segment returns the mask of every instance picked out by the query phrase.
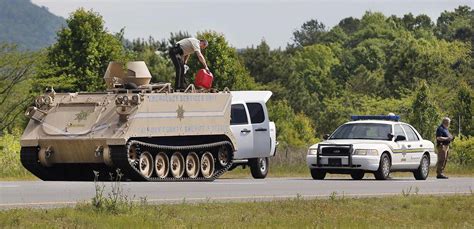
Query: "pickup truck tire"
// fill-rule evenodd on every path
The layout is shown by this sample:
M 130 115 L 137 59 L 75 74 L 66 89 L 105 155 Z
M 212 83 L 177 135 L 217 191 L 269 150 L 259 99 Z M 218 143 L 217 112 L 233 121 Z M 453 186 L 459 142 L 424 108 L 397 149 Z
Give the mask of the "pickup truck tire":
M 354 171 L 350 174 L 352 179 L 357 180 L 361 180 L 363 179 L 365 174 L 364 171 Z
M 389 177 L 391 165 L 391 161 L 389 156 L 385 153 L 381 156 L 379 167 L 378 170 L 374 172 L 374 177 L 375 175 L 376 180 L 387 180 Z
M 426 180 L 429 174 L 429 168 L 430 162 L 428 157 L 426 154 L 422 157 L 419 168 L 413 172 L 414 176 L 416 180 Z
M 311 169 L 310 172 L 311 170 L 311 175 L 314 180 L 322 180 L 324 179 L 326 175 L 326 171 L 319 169 Z
M 268 172 L 269 164 L 269 159 L 266 157 L 262 158 L 255 158 L 249 159 L 249 164 L 251 172 L 253 178 L 258 179 L 263 179 L 267 176 Z

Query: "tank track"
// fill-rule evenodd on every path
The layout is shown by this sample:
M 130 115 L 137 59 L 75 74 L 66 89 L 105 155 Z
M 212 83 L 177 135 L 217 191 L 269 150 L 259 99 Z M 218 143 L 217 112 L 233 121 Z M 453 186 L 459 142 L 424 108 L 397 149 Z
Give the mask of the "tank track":
M 185 146 L 174 146 L 154 144 L 136 140 L 130 140 L 126 146 L 110 146 L 111 152 L 111 158 L 115 167 L 118 168 L 123 175 L 123 179 L 129 179 L 132 181 L 141 181 L 164 182 L 178 182 L 201 181 L 213 181 L 222 175 L 232 167 L 233 153 L 229 153 L 229 158 L 226 166 L 220 166 L 215 156 L 214 157 L 215 170 L 213 176 L 206 178 L 200 176 L 193 178 L 186 177 L 176 178 L 169 176 L 165 178 L 153 177 L 147 178 L 142 175 L 129 159 L 128 153 L 132 145 L 138 151 L 160 152 L 164 152 L 169 156 L 170 153 L 177 152 L 191 152 L 214 151 L 222 146 L 228 146 L 231 150 L 232 146 L 229 141 L 223 141 L 205 144 Z M 200 152 L 198 155 L 201 156 Z

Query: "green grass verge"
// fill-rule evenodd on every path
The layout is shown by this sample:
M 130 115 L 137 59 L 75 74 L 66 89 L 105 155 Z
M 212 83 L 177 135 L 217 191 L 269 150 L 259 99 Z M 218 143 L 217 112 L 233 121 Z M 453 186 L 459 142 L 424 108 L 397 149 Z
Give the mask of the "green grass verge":
M 194 227 L 201 228 L 300 228 L 314 227 L 335 228 L 378 228 L 382 227 L 437 228 L 474 228 L 474 195 L 438 196 L 419 196 L 414 194 L 409 196 L 352 199 L 341 196 L 332 196 L 328 199 L 305 200 L 297 198 L 290 200 L 284 200 L 265 202 L 212 203 L 187 204 L 189 203 L 158 205 L 134 204 L 121 211 L 111 212 L 97 209 L 88 204 L 82 204 L 72 208 L 47 209 L 19 209 L 4 211 L 0 211 L 0 227 L 5 228 L 108 228 L 130 228 L 138 226 L 142 228 Z

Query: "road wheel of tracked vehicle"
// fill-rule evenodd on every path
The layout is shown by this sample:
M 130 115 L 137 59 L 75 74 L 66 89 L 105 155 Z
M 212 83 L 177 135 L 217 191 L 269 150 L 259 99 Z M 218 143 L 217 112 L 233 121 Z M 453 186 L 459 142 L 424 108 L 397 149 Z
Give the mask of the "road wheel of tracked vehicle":
M 156 173 L 159 178 L 165 178 L 168 176 L 170 165 L 168 156 L 165 153 L 161 152 L 157 154 L 155 158 L 155 167 Z
M 183 175 L 185 170 L 185 166 L 184 159 L 181 153 L 179 152 L 175 152 L 172 156 L 170 162 L 171 160 L 171 174 L 172 174 L 174 178 L 181 178 Z
M 391 166 L 391 162 L 389 156 L 385 153 L 381 156 L 379 168 L 374 174 L 374 175 L 377 180 L 385 180 L 389 178 L 390 170 Z
M 199 159 L 198 155 L 194 152 L 190 152 L 186 157 L 186 172 L 189 178 L 196 178 L 199 174 L 200 168 Z
M 146 152 L 141 153 L 139 159 L 139 170 L 142 175 L 147 178 L 151 177 L 151 176 L 153 172 L 153 158 L 151 154 L 149 152 L 145 151 Z
M 139 160 L 138 156 L 137 149 L 136 147 L 132 145 L 129 149 L 128 152 L 128 159 L 131 165 L 132 164 L 133 166 L 137 166 Z
M 269 168 L 268 161 L 269 163 L 268 158 L 264 157 L 266 158 L 258 158 L 250 159 L 249 161 L 251 173 L 253 178 L 258 179 L 263 179 L 267 176 L 268 172 L 268 166 Z
M 201 171 L 204 178 L 211 178 L 214 172 L 214 158 L 210 152 L 207 152 L 203 154 L 201 160 Z
M 229 152 L 227 148 L 227 147 L 224 146 L 220 148 L 218 152 L 218 160 L 221 166 L 224 167 L 229 163 Z
M 325 177 L 327 173 L 326 172 L 326 171 L 319 169 L 310 169 L 311 175 L 314 180 L 323 180 Z
M 361 180 L 363 179 L 365 174 L 364 171 L 353 171 L 352 173 L 351 171 L 351 175 L 350 173 L 352 179 L 357 180 Z
M 429 166 L 430 162 L 428 157 L 426 154 L 422 157 L 419 168 L 413 172 L 414 176 L 416 180 L 426 180 L 429 174 Z

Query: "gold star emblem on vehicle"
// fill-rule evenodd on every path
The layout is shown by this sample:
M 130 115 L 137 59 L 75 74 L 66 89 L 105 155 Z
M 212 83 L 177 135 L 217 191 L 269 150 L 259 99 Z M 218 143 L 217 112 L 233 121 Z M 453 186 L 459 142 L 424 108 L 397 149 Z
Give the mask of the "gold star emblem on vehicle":
M 83 120 L 86 120 L 89 114 L 89 112 L 83 111 L 78 112 L 80 113 L 75 114 L 76 118 L 73 120 L 77 120 L 79 122 Z
M 183 105 L 178 105 L 178 109 L 176 110 L 177 114 L 177 118 L 181 119 L 180 120 L 180 121 L 184 118 L 184 114 L 185 110 L 183 109 Z

